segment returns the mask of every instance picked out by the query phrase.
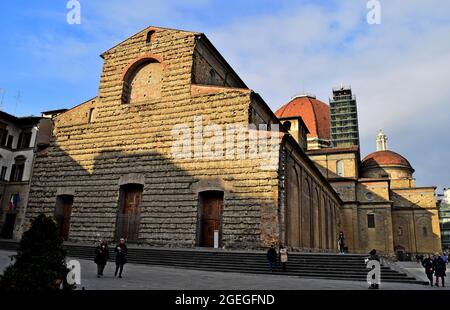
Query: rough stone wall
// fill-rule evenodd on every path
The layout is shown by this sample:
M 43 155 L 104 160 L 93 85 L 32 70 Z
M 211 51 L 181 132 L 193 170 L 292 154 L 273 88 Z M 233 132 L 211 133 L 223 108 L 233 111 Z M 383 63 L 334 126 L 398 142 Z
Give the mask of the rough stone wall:
M 193 72 L 192 79 L 193 83 L 198 84 L 218 86 L 237 87 L 241 88 L 245 87 L 238 77 L 223 61 L 214 51 L 212 47 L 206 42 L 204 38 L 200 38 L 197 42 L 195 51 L 193 57 Z
M 393 212 L 393 224 L 394 242 L 395 246 L 403 247 L 408 252 L 431 253 L 441 250 L 439 220 L 434 188 L 406 188 L 404 189 L 392 189 L 391 193 L 391 197 L 394 202 Z
M 376 204 L 378 205 L 370 204 L 368 205 L 364 204 L 360 204 L 358 210 L 359 241 L 358 251 L 362 253 L 368 253 L 370 250 L 375 249 L 381 254 L 391 255 L 393 252 L 392 225 L 391 206 L 390 204 Z M 375 221 L 375 228 L 368 228 L 368 214 L 373 214 Z
M 186 124 L 189 129 L 193 129 L 195 116 L 202 116 L 203 126 L 236 123 L 248 126 L 251 95 L 249 90 L 239 89 L 201 88 L 191 84 L 197 33 L 153 28 L 156 32 L 151 44 L 145 43 L 148 29 L 135 35 L 103 54 L 105 60 L 97 98 L 58 116 L 55 120 L 54 136 L 47 153 L 36 160 L 27 215 L 28 220 L 40 213 L 54 214 L 57 195 L 67 194 L 74 195 L 69 240 L 79 242 L 91 242 L 100 238 L 113 239 L 119 202 L 120 185 L 127 182 L 144 184 L 139 239 L 147 244 L 163 246 L 195 246 L 197 242 L 199 192 L 206 190 L 220 190 L 224 192 L 224 202 L 222 234 L 223 244 L 227 247 L 253 248 L 263 246 L 278 239 L 279 225 L 277 221 L 278 181 L 277 171 L 264 171 L 259 169 L 261 162 L 257 159 L 214 160 L 201 158 L 191 159 L 174 159 L 171 153 L 174 138 L 171 133 L 175 125 Z M 164 66 L 160 99 L 143 101 L 127 104 L 123 102 L 124 82 L 124 73 L 135 61 L 144 57 L 153 57 Z M 89 124 L 89 111 L 95 107 L 95 120 Z
M 220 75 L 216 70 L 205 58 L 202 54 L 196 52 L 194 55 L 194 65 L 195 71 L 194 82 L 197 84 L 211 85 L 222 86 L 228 86 L 225 80 L 225 77 Z
M 327 178 L 337 178 L 341 177 L 337 175 L 337 162 L 342 160 L 343 166 L 344 177 L 349 178 L 358 178 L 357 164 L 357 160 L 354 153 L 343 153 L 341 154 L 330 154 L 310 155 L 310 157 L 315 163 L 319 168 L 323 175 Z
M 359 181 L 357 189 L 357 200 L 364 203 L 379 202 L 388 202 L 390 199 L 389 194 L 390 196 L 389 189 L 389 181 Z

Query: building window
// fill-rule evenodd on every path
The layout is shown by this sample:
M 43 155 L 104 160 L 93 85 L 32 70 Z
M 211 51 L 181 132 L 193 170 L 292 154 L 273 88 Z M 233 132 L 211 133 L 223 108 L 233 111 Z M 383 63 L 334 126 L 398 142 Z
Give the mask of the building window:
M 154 39 L 155 32 L 156 31 L 152 30 L 148 32 L 147 35 L 146 40 L 146 44 L 149 45 L 152 43 L 153 43 Z
M 94 118 L 94 114 L 95 108 L 91 108 L 89 111 L 88 122 L 91 123 L 93 122 Z
M 32 134 L 32 132 L 28 130 L 29 131 L 24 131 L 20 133 L 18 140 L 17 147 L 17 149 L 29 148 L 30 146 Z
M 0 128 L 0 143 L 3 147 L 4 145 L 5 147 L 7 139 L 8 135 L 8 130 L 6 129 L 6 125 L 2 124 L 2 127 L 4 128 Z
M 12 148 L 13 140 L 14 140 L 14 136 L 10 135 L 9 134 L 7 139 L 6 146 L 6 147 L 11 148 Z
M 11 170 L 10 181 L 14 182 L 18 182 L 22 181 L 23 177 L 24 170 L 26 158 L 23 156 L 19 156 L 15 158 L 15 161 L 13 165 Z
M 209 77 L 208 84 L 214 84 L 216 76 L 216 73 L 214 69 L 211 69 L 209 72 Z
M 283 125 L 286 129 L 286 130 L 290 131 L 291 129 L 291 127 L 292 125 L 290 121 L 285 121 L 283 124 Z
M 422 231 L 423 237 L 427 237 L 428 236 L 428 232 L 427 227 L 423 226 L 425 227 L 422 227 Z
M 6 176 L 7 168 L 6 166 L 2 166 L 1 169 L 0 177 L 0 181 L 4 181 L 6 180 Z
M 374 197 L 372 193 L 371 192 L 367 192 L 365 195 L 367 200 L 370 201 L 372 201 Z
M 336 174 L 341 177 L 344 177 L 344 162 L 342 160 L 338 160 L 336 163 Z
M 373 214 L 368 214 L 367 217 L 368 224 L 368 228 L 375 228 L 375 215 Z

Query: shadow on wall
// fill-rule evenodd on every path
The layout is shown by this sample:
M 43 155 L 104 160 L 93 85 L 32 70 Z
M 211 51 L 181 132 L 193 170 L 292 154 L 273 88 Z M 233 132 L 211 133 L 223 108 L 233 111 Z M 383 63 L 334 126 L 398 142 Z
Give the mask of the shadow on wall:
M 51 146 L 47 152 L 36 159 L 29 202 L 27 207 L 25 225 L 33 218 L 41 213 L 55 216 L 60 228 L 61 236 L 68 241 L 88 243 L 104 239 L 111 241 L 124 237 L 131 241 L 157 246 L 166 246 L 189 247 L 214 245 L 214 231 L 219 232 L 218 245 L 235 248 L 259 248 L 278 241 L 278 213 L 275 200 L 255 197 L 254 188 L 242 188 L 242 182 L 232 182 L 236 176 L 224 162 L 192 161 L 175 164 L 167 158 L 156 152 L 126 153 L 113 149 L 101 152 L 94 158 L 89 158 L 85 155 L 70 155 L 57 146 Z M 182 165 L 194 171 L 195 175 L 181 168 Z

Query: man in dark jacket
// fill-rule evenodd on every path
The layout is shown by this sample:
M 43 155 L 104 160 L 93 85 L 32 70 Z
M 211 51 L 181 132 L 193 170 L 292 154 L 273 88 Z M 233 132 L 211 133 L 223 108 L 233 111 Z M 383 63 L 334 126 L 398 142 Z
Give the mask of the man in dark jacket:
M 425 259 L 423 259 L 422 264 L 425 269 L 425 272 L 430 282 L 429 282 L 432 287 L 433 285 L 433 277 L 434 267 L 433 262 L 430 257 L 429 255 L 426 255 Z
M 271 245 L 267 252 L 267 257 L 269 264 L 270 270 L 273 271 L 273 269 L 276 265 L 277 261 L 277 253 L 274 247 L 274 245 Z
M 126 247 L 124 238 L 121 238 L 119 243 L 116 247 L 115 249 L 116 257 L 116 266 L 115 275 L 116 277 L 119 270 L 119 278 L 122 278 L 123 267 L 127 262 L 127 257 L 126 259 L 127 251 L 127 247 Z
M 97 277 L 103 276 L 103 272 L 106 265 L 107 261 L 109 258 L 109 250 L 107 244 L 108 243 L 104 241 L 103 240 L 99 246 L 98 245 L 95 251 L 96 255 L 94 261 L 97 265 Z

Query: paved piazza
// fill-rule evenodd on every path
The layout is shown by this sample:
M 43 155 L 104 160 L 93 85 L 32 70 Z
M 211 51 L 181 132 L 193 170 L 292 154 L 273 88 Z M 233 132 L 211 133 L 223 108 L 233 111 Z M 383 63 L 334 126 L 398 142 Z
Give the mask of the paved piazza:
M 106 266 L 103 278 L 96 278 L 96 266 L 92 261 L 80 260 L 82 272 L 82 283 L 79 289 L 83 287 L 87 290 L 199 290 L 307 290 L 315 289 L 330 290 L 336 289 L 353 290 L 368 290 L 365 282 L 330 280 L 302 278 L 287 276 L 261 275 L 215 272 L 193 270 L 134 264 L 125 264 L 123 279 L 114 278 L 114 263 L 110 263 Z M 449 290 L 450 288 L 431 288 L 423 285 L 391 283 L 382 283 L 381 289 L 392 290 Z M 0 269 L 4 270 L 10 263 L 10 257 L 15 252 L 0 251 Z

